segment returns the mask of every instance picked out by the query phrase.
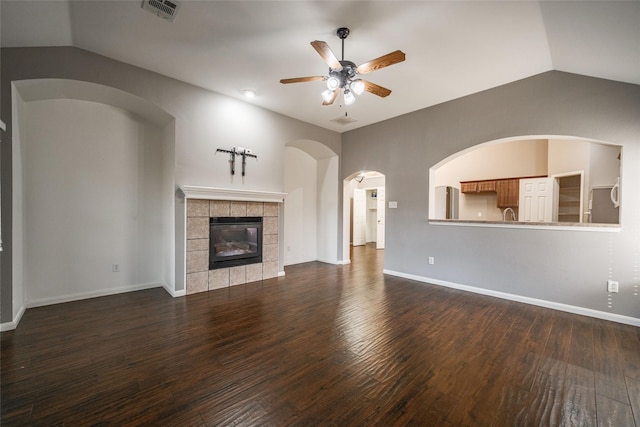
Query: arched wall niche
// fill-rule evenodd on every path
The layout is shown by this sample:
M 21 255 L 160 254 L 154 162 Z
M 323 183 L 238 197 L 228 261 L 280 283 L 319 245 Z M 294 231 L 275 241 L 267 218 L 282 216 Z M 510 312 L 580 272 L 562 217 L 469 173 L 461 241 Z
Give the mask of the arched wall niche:
M 285 266 L 316 260 L 334 264 L 338 263 L 338 239 L 337 234 L 339 214 L 338 191 L 339 159 L 337 153 L 322 143 L 313 140 L 302 139 L 289 142 L 285 145 L 285 191 L 287 195 L 284 206 L 284 245 L 279 249 Z
M 13 188 L 14 248 L 21 248 L 13 253 L 13 303 L 14 319 L 25 308 L 163 285 L 170 293 L 174 293 L 175 251 L 174 199 L 175 121 L 170 114 L 145 100 L 115 88 L 89 82 L 64 79 L 36 79 L 13 82 Z M 47 223 L 65 227 L 68 232 L 56 234 L 54 227 L 46 227 Z M 52 264 L 59 266 L 45 271 L 44 266 Z M 88 173 L 77 179 L 78 171 Z M 44 162 L 47 168 L 36 167 Z M 74 257 L 73 263 L 64 257 Z
M 71 99 L 95 102 L 113 106 L 132 113 L 157 126 L 162 129 L 174 120 L 173 116 L 155 105 L 144 99 L 116 88 L 90 82 L 65 79 L 34 79 L 13 82 L 13 85 L 24 102 L 37 101 L 53 99 Z
M 583 137 L 549 135 L 531 135 L 510 137 L 483 143 L 458 152 L 439 162 L 429 169 L 429 220 L 457 220 L 467 222 L 528 222 L 557 223 L 562 225 L 589 224 L 620 224 L 619 208 L 621 204 L 622 146 Z M 530 193 L 531 188 L 546 188 L 546 193 Z M 507 191 L 515 192 L 507 200 L 505 195 Z M 546 205 L 546 215 L 542 210 Z

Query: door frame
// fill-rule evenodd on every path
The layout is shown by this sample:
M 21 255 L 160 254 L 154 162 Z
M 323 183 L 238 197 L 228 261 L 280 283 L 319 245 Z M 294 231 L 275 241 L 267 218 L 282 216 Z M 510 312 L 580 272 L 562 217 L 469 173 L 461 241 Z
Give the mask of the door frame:
M 558 207 L 559 197 L 559 178 L 564 178 L 579 175 L 580 177 L 580 190 L 579 219 L 579 223 L 583 223 L 585 214 L 584 209 L 585 191 L 585 187 L 584 183 L 585 179 L 585 174 L 584 170 L 578 170 L 574 171 L 566 172 L 550 175 L 554 180 L 554 219 L 553 217 L 554 222 L 559 222 L 558 215 L 559 211 Z

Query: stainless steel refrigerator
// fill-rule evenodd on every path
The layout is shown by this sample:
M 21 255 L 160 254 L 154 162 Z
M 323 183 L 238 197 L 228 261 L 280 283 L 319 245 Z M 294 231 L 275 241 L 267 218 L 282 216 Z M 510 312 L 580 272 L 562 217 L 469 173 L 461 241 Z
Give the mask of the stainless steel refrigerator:
M 435 188 L 435 219 L 458 219 L 459 189 L 449 186 L 440 186 Z
M 596 187 L 592 187 L 590 193 L 589 210 L 591 223 L 610 224 L 619 224 L 619 186 L 615 185 L 616 186 Z

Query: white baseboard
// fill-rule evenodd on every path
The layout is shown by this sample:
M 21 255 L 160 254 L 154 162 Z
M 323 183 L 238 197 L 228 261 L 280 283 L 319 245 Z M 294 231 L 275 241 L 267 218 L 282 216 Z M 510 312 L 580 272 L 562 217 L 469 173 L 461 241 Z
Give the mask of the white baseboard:
M 284 271 L 280 271 L 279 273 L 278 271 L 278 277 L 283 277 L 285 276 L 285 272 Z
M 170 288 L 165 284 L 162 284 L 163 289 L 173 297 L 181 297 L 186 295 L 186 290 L 176 291 Z
M 40 299 L 31 301 L 27 301 L 26 306 L 27 308 L 31 308 L 43 306 L 69 302 L 86 299 L 135 291 L 160 287 L 163 286 L 159 283 L 155 282 L 153 283 L 146 283 L 123 287 L 104 289 L 93 291 L 66 295 Z
M 0 332 L 16 329 L 26 309 L 80 300 L 135 291 L 160 287 L 164 287 L 159 283 L 146 283 L 132 286 L 106 289 L 95 291 L 79 293 L 40 299 L 26 302 L 21 308 L 13 321 L 0 324 Z
M 23 315 L 26 310 L 26 308 L 23 304 L 15 317 L 15 319 L 10 322 L 8 322 L 0 324 L 0 332 L 9 331 L 9 330 L 13 330 L 16 328 L 20 321 Z
M 317 258 L 317 260 L 316 261 L 329 264 L 336 265 L 340 265 L 340 261 L 339 261 L 336 259 Z
M 576 306 L 528 297 L 461 284 L 410 274 L 384 269 L 382 273 L 426 283 L 480 294 L 499 298 L 543 307 L 585 316 L 616 322 L 633 326 L 640 327 L 640 319 L 632 317 Z
M 340 260 L 336 263 L 339 265 L 347 265 L 351 263 L 351 260 L 349 259 L 345 260 Z

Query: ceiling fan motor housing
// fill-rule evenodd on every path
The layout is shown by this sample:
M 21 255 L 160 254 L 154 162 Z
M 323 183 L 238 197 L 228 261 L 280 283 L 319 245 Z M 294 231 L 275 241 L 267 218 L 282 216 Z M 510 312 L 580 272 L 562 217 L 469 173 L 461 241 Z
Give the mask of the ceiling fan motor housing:
M 343 68 L 340 70 L 329 69 L 329 78 L 334 77 L 340 82 L 339 87 L 343 88 L 349 84 L 357 75 L 356 64 L 351 61 L 344 61 L 340 61 Z

